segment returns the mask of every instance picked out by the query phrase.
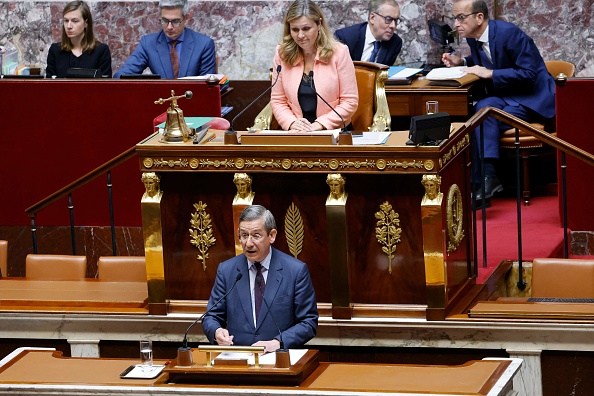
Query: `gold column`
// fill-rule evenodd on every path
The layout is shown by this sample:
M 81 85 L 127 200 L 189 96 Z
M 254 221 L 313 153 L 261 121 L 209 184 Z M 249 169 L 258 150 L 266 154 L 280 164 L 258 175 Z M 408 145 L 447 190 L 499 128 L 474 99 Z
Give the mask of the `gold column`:
M 326 218 L 328 234 L 328 246 L 331 282 L 332 317 L 336 319 L 350 319 L 352 316 L 350 301 L 349 273 L 348 268 L 348 248 L 346 214 L 346 206 L 348 195 L 345 191 L 345 177 L 340 174 L 329 174 L 327 178 L 327 183 L 330 189 L 330 193 L 326 202 Z
M 159 314 L 163 315 L 167 313 L 165 293 L 164 266 L 162 233 L 161 218 L 161 210 L 160 205 L 163 193 L 160 189 L 160 177 L 153 172 L 145 172 L 142 176 L 142 180 L 145 186 L 146 190 L 141 200 L 142 221 L 146 264 L 148 294 L 149 310 L 149 314 Z
M 429 174 L 422 176 L 422 183 L 425 188 L 425 194 L 422 199 L 421 206 L 424 257 L 426 280 L 428 308 L 444 308 L 446 305 L 446 293 L 447 277 L 445 264 L 445 255 L 446 255 L 444 238 L 442 209 L 443 195 L 440 191 L 441 177 L 437 175 Z
M 252 205 L 255 194 L 252 190 L 252 177 L 245 173 L 234 173 L 233 183 L 236 185 L 237 191 L 232 204 L 232 209 L 234 226 L 234 230 L 237 231 L 239 223 L 239 218 L 243 210 L 248 206 Z M 239 256 L 243 251 L 241 244 L 239 240 L 238 232 L 235 232 L 235 254 Z

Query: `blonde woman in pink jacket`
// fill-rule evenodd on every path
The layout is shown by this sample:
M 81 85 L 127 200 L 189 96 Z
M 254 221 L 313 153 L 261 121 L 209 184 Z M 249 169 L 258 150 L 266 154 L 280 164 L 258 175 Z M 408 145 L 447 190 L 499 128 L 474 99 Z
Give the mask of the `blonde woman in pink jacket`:
M 358 105 L 358 93 L 354 66 L 349 54 L 348 47 L 334 40 L 326 21 L 319 7 L 312 0 L 296 0 L 289 6 L 284 19 L 284 29 L 283 42 L 277 48 L 274 60 L 274 71 L 281 67 L 277 82 L 271 90 L 271 104 L 275 118 L 283 129 L 299 132 L 319 131 L 326 129 L 343 128 L 343 121 L 328 105 L 332 106 L 344 119 L 345 125 L 349 125 Z M 317 94 L 326 100 L 327 105 Z

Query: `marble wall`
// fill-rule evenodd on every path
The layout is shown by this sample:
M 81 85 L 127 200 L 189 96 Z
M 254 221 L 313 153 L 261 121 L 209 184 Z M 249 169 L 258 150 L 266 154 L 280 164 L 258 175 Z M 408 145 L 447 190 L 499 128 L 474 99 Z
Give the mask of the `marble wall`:
M 263 1 L 241 0 L 229 1 L 213 0 L 197 1 L 189 0 L 191 18 L 187 26 L 214 38 L 219 60 L 219 72 L 226 74 L 232 79 L 267 79 L 275 47 L 281 38 L 283 14 L 290 0 Z M 594 76 L 594 23 L 591 16 L 593 5 L 591 0 L 578 0 L 571 2 L 556 0 L 488 0 L 493 16 L 515 23 L 532 36 L 545 59 L 565 59 L 577 64 L 577 76 Z M 49 0 L 41 1 L 9 1 L 0 2 L 0 45 L 12 44 L 19 50 L 21 61 L 44 68 L 49 45 L 60 38 L 61 11 L 66 2 Z M 114 72 L 118 69 L 135 47 L 141 36 L 159 30 L 157 1 L 99 1 L 89 0 L 93 14 L 96 36 L 111 47 Z M 439 59 L 441 49 L 429 39 L 425 20 L 451 14 L 452 0 L 399 0 L 402 12 L 402 21 L 398 27 L 398 32 L 405 42 L 397 63 L 408 63 L 427 60 L 432 64 Z M 365 20 L 367 16 L 367 0 L 326 0 L 317 2 L 324 11 L 331 27 L 335 29 Z M 459 46 L 463 54 L 469 50 L 463 41 Z

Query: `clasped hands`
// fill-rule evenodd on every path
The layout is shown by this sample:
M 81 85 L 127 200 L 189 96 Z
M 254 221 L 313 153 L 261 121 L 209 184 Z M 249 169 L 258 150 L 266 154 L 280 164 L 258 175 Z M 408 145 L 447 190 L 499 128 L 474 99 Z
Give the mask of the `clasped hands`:
M 233 345 L 233 336 L 229 334 L 227 329 L 220 328 L 215 331 L 215 339 L 218 345 L 228 346 Z M 258 341 L 250 346 L 264 346 L 265 348 L 264 353 L 268 353 L 273 352 L 280 348 L 280 342 L 275 339 L 267 341 Z
M 298 133 L 317 131 L 323 130 L 325 128 L 321 124 L 316 121 L 311 123 L 305 118 L 298 118 L 291 124 L 289 132 Z
M 471 66 L 463 69 L 463 71 L 467 73 L 474 74 L 480 78 L 487 79 L 492 79 L 493 71 L 482 66 Z M 444 53 L 442 56 L 442 60 L 444 64 L 448 67 L 457 66 L 461 66 L 465 63 L 462 58 L 456 55 L 449 53 Z

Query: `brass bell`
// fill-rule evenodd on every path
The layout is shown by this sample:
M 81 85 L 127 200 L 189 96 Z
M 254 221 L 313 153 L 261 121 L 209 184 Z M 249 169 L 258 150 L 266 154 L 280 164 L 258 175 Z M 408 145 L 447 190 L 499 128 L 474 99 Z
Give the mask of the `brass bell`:
M 176 96 L 174 90 L 171 90 L 171 97 L 166 99 L 161 98 L 154 103 L 157 104 L 162 104 L 165 102 L 170 101 L 170 105 L 167 111 L 167 117 L 162 138 L 160 140 L 161 142 L 176 143 L 186 142 L 192 139 L 195 133 L 194 129 L 188 127 L 185 121 L 182 110 L 177 104 L 177 99 L 184 98 L 184 97 L 190 99 L 194 94 L 190 91 L 186 91 L 184 95 Z

